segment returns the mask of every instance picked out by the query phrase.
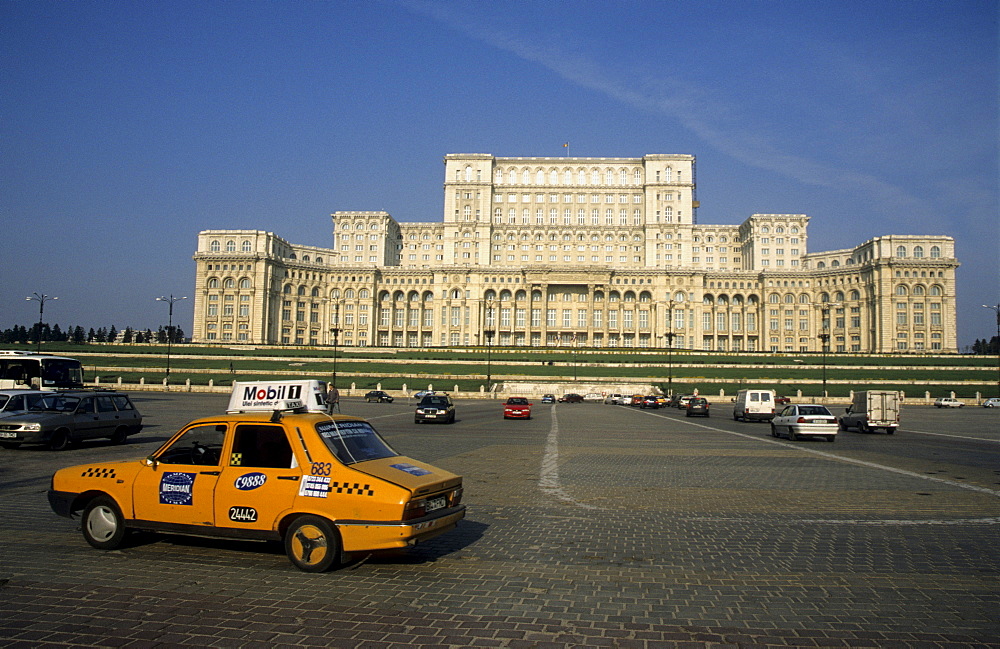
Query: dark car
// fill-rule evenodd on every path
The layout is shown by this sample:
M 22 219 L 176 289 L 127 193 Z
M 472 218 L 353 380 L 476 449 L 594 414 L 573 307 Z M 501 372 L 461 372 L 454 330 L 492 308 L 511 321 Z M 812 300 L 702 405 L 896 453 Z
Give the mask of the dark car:
M 565 403 L 580 403 L 584 402 L 583 396 L 578 394 L 572 393 L 568 393 L 559 398 L 558 402 Z
M 125 393 L 110 391 L 66 391 L 48 393 L 27 412 L 0 419 L 0 443 L 5 448 L 16 448 L 22 444 L 43 444 L 54 450 L 63 450 L 76 441 L 94 438 L 109 438 L 115 443 L 124 443 L 129 435 L 138 433 L 142 428 L 142 417 Z
M 706 398 L 700 397 L 692 397 L 689 401 L 686 408 L 686 416 L 702 416 L 709 417 L 709 404 Z
M 382 390 L 375 390 L 366 393 L 365 398 L 367 402 L 383 402 L 392 403 L 394 398 Z
M 555 398 L 554 394 L 544 394 L 541 400 L 541 403 L 554 403 L 556 399 Z
M 787 405 L 791 403 L 790 397 L 784 396 L 774 396 L 774 403 L 777 405 Z
M 656 395 L 649 395 L 648 396 L 644 396 L 639 406 L 642 409 L 651 408 L 656 409 L 660 407 L 660 403 Z
M 426 421 L 449 423 L 455 422 L 455 407 L 449 396 L 442 394 L 434 394 L 429 396 L 425 396 L 419 403 L 415 411 L 415 423 L 422 423 Z

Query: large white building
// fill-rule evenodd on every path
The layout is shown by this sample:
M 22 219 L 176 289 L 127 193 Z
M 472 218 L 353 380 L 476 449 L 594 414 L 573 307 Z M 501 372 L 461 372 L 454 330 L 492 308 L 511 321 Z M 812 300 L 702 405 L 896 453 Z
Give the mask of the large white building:
M 269 232 L 254 230 L 205 230 L 198 239 L 193 341 L 198 343 L 332 345 L 409 347 L 497 345 L 504 346 L 671 347 L 702 350 L 797 352 L 820 351 L 825 339 L 833 352 L 956 352 L 955 242 L 948 236 L 889 235 L 874 238 L 846 250 L 808 252 L 808 216 L 797 214 L 754 214 L 738 225 L 698 225 L 694 156 L 652 154 L 640 158 L 498 157 L 487 154 L 445 155 L 444 214 L 441 223 L 398 222 L 385 211 L 333 213 L 333 249 L 293 244 Z

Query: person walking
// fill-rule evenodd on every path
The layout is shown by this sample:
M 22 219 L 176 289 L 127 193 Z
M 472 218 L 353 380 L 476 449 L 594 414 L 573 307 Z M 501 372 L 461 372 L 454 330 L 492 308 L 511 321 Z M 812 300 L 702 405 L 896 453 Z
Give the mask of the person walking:
M 340 407 L 339 403 L 340 399 L 340 394 L 338 389 L 331 383 L 325 396 L 325 402 L 327 406 L 328 413 L 332 414 L 336 409 L 336 412 L 340 413 Z

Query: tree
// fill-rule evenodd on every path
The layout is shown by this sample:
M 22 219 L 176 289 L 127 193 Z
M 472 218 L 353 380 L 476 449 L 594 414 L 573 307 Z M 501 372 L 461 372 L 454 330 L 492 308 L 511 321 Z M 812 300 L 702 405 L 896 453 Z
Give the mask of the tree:
M 87 342 L 90 343 L 94 342 L 97 336 L 95 330 L 91 327 L 89 330 L 87 337 Z
M 118 331 L 113 323 L 108 333 L 107 337 L 107 341 L 111 343 L 115 342 L 118 337 Z
M 133 331 L 131 327 L 127 326 L 122 335 L 122 343 L 128 344 L 133 342 Z
M 74 343 L 83 343 L 85 340 L 85 334 L 82 326 L 76 326 L 73 332 L 72 339 Z

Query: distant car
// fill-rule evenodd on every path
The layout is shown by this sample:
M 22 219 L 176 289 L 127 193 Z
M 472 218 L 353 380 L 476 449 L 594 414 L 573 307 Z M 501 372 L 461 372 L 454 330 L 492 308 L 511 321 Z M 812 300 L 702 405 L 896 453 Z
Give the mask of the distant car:
M 568 393 L 559 398 L 558 401 L 562 403 L 582 403 L 584 400 L 583 396 L 575 393 Z
M 611 393 L 605 398 L 604 403 L 607 404 L 620 405 L 622 397 L 622 395 L 618 393 Z
M 544 394 L 541 399 L 541 403 L 554 403 L 556 400 L 554 394 Z
M 775 396 L 774 401 L 775 405 L 787 405 L 791 403 L 790 397 L 784 396 Z
M 659 408 L 667 407 L 669 399 L 665 396 L 659 395 L 655 397 Z
M 627 405 L 634 407 L 641 407 L 646 395 L 636 394 L 628 398 Z
M 675 393 L 670 396 L 667 401 L 668 407 L 672 407 L 676 408 L 681 397 L 680 393 Z
M 648 395 L 643 397 L 639 405 L 640 408 L 643 409 L 650 408 L 655 409 L 659 408 L 659 404 L 655 395 Z
M 677 409 L 684 409 L 687 407 L 688 403 L 695 396 L 691 395 L 682 395 L 677 399 L 676 404 Z
M 8 390 L 0 390 L 0 418 L 7 417 L 16 414 L 21 414 L 33 410 L 43 410 L 42 398 L 47 395 L 52 395 L 52 392 L 30 390 L 24 389 L 12 389 Z
M 696 416 L 710 417 L 710 412 L 709 411 L 710 407 L 709 402 L 704 397 L 692 397 L 688 402 L 685 414 L 687 417 Z
M 105 437 L 117 444 L 124 443 L 129 435 L 138 433 L 142 428 L 142 417 L 125 393 L 113 391 L 63 391 L 47 393 L 40 401 L 41 407 L 33 407 L 26 412 L 0 419 L 0 444 L 5 448 L 16 448 L 22 444 L 43 444 L 54 450 L 62 450 L 79 440 Z
M 944 398 L 939 398 L 934 402 L 934 406 L 938 408 L 942 408 L 946 407 L 953 408 L 959 408 L 964 406 L 963 402 L 955 398 L 943 397 Z
M 771 433 L 775 438 L 785 434 L 791 442 L 800 437 L 825 437 L 829 442 L 834 442 L 839 427 L 837 419 L 824 405 L 788 405 L 771 420 Z
M 986 408 L 991 408 L 1000 407 L 1000 398 L 993 397 L 995 398 L 988 398 L 983 402 L 982 406 Z
M 369 391 L 365 396 L 366 402 L 383 402 L 392 403 L 394 399 L 390 395 L 383 391 L 379 390 Z
M 503 410 L 504 419 L 531 419 L 531 408 L 532 404 L 526 398 L 520 397 L 511 397 L 504 403 Z
M 585 402 L 603 402 L 604 398 L 602 394 L 596 393 L 588 393 L 583 397 Z
M 442 394 L 432 394 L 422 398 L 415 411 L 415 423 L 422 423 L 426 421 L 449 423 L 455 422 L 455 408 L 453 403 L 448 395 Z
M 430 396 L 436 394 L 434 390 L 422 390 L 414 393 L 413 398 L 417 399 L 421 399 L 427 396 Z

